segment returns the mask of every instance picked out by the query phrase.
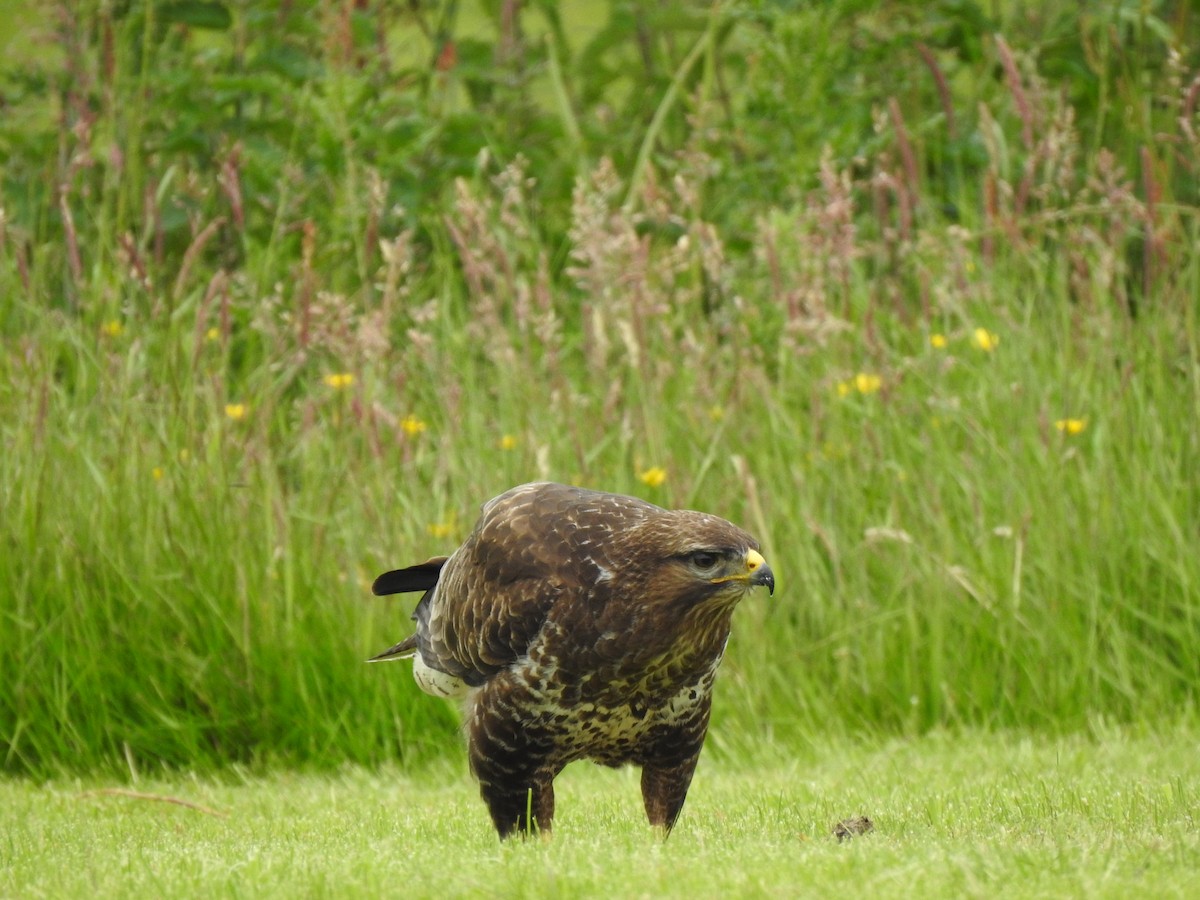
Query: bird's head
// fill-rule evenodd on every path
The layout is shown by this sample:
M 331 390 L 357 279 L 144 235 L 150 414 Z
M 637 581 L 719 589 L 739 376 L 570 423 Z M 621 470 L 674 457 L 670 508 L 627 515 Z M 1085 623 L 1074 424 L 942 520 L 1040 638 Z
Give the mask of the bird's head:
M 708 605 L 722 607 L 735 605 L 752 587 L 765 586 L 773 595 L 775 584 L 774 574 L 761 553 L 758 542 L 749 534 L 725 520 L 703 513 L 683 510 L 667 512 L 661 520 L 650 525 L 644 549 L 656 558 L 648 569 L 654 573 L 647 593 L 685 606 Z
M 670 561 L 681 586 L 690 583 L 690 590 L 685 591 L 696 601 L 719 598 L 736 602 L 753 587 L 765 586 L 772 595 L 775 585 L 773 572 L 756 546 L 748 546 L 744 543 L 720 545 L 711 543 L 690 547 Z

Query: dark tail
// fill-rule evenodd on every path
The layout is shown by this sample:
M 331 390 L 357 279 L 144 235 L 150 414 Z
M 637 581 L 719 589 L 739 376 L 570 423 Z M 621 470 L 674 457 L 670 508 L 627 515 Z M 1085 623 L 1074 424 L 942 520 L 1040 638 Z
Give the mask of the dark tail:
M 436 585 L 442 568 L 449 557 L 436 557 L 416 565 L 384 573 L 375 580 L 372 589 L 374 594 L 379 596 L 428 590 Z

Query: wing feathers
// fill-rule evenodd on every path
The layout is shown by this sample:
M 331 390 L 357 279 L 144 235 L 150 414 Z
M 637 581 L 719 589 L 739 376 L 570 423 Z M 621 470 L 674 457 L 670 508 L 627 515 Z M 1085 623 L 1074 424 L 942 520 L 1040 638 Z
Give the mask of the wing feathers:
M 601 493 L 563 485 L 543 483 L 519 486 L 486 502 L 472 532 L 452 556 L 385 573 L 374 584 L 375 595 L 425 591 L 415 613 L 417 636 L 375 657 L 394 659 L 418 649 L 424 665 L 476 686 L 530 652 L 549 622 L 565 641 L 591 647 L 605 635 L 624 636 L 604 644 L 604 650 L 634 659 L 662 648 L 624 638 L 636 630 L 669 644 L 674 631 L 646 626 L 649 607 L 662 608 L 665 603 L 648 604 L 642 600 L 659 558 L 670 558 L 692 546 L 723 546 L 725 542 L 753 544 L 753 539 L 725 521 L 701 514 L 666 510 L 635 498 Z

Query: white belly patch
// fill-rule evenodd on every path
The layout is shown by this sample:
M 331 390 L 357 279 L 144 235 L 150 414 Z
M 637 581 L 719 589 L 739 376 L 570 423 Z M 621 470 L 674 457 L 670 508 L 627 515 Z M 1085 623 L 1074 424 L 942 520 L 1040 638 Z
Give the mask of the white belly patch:
M 465 695 L 469 690 L 469 686 L 461 679 L 427 665 L 418 651 L 413 657 L 413 670 L 414 678 L 421 690 L 430 695 L 442 697 L 456 697 Z

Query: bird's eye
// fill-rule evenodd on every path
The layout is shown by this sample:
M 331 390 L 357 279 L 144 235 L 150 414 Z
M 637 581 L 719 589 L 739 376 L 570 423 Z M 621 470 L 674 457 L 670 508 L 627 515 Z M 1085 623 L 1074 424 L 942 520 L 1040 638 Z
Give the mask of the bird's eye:
M 719 561 L 719 556 L 713 552 L 707 551 L 697 551 L 692 553 L 690 558 L 693 565 L 697 568 L 703 570 L 707 570 L 716 566 Z

